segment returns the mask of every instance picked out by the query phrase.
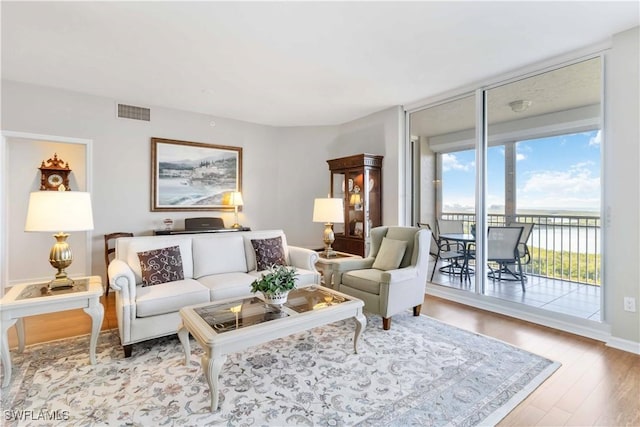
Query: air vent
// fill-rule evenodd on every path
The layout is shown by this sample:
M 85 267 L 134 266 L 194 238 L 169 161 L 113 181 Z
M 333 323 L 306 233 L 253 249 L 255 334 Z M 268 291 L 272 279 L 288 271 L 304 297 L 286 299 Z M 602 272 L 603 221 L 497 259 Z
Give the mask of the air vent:
M 117 117 L 121 118 L 125 118 L 144 121 L 150 121 L 150 109 L 142 107 L 134 106 L 123 104 L 117 104 Z

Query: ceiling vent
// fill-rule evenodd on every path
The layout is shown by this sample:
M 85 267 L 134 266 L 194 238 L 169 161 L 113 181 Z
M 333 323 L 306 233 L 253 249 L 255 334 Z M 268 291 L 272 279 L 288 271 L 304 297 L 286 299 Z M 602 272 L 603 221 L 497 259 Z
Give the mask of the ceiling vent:
M 150 109 L 148 108 L 141 107 L 123 104 L 117 104 L 117 117 L 145 121 L 150 122 Z

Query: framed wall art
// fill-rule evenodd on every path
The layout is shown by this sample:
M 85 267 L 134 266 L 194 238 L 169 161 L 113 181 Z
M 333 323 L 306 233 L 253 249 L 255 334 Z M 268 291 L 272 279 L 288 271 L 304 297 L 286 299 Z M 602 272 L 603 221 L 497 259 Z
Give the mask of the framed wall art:
M 209 210 L 234 210 L 232 206 L 223 206 L 223 195 L 230 191 L 242 191 L 242 147 L 225 146 L 194 142 L 190 142 L 157 138 L 151 138 L 151 145 L 151 211 L 186 211 Z

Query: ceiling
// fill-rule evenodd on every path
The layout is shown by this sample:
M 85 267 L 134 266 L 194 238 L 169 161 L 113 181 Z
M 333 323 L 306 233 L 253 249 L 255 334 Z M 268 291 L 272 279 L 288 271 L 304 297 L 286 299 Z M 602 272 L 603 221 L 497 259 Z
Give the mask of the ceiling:
M 334 125 L 344 123 L 395 105 L 405 105 L 571 51 L 608 40 L 611 35 L 639 25 L 638 1 L 498 2 L 429 1 L 417 2 L 1 2 L 2 78 L 87 93 L 145 107 L 161 106 L 274 126 Z
M 602 62 L 598 56 L 590 59 L 495 87 L 487 90 L 487 123 L 490 125 L 520 120 L 525 118 L 590 106 L 599 106 L 601 94 L 601 72 Z M 411 115 L 411 136 L 432 137 L 465 130 L 475 130 L 476 103 L 474 94 L 417 111 Z M 530 102 L 530 106 L 522 111 L 514 110 L 509 104 L 520 100 Z

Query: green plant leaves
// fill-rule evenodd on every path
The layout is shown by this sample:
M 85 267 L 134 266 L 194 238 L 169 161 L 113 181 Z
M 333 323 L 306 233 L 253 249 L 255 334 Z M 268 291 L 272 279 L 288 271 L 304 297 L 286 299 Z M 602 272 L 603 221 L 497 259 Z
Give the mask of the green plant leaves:
M 251 284 L 251 292 L 262 292 L 268 294 L 279 293 L 291 290 L 295 288 L 295 279 L 298 275 L 294 267 L 278 265 L 273 265 L 268 269 L 268 273 L 261 273 L 261 278 L 254 280 Z

